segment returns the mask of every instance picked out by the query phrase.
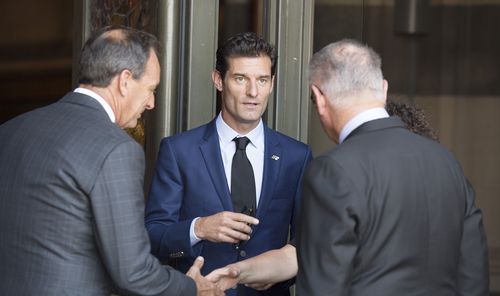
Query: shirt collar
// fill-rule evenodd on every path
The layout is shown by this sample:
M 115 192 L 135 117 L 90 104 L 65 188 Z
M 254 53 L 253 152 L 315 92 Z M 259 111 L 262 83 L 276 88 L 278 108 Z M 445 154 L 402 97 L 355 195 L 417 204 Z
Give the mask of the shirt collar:
M 108 115 L 110 119 L 114 124 L 116 120 L 115 115 L 110 106 L 102 97 L 90 89 L 78 87 L 74 91 L 74 92 L 84 94 L 89 96 L 93 98 L 100 103 Z
M 249 143 L 258 149 L 263 149 L 264 145 L 264 131 L 262 119 L 260 119 L 259 124 L 252 130 L 248 133 L 244 135 L 237 132 L 228 125 L 223 119 L 220 112 L 216 120 L 216 126 L 220 141 L 225 146 L 232 142 L 235 137 L 240 137 L 245 136 L 249 138 L 251 142 Z
M 380 107 L 369 109 L 358 114 L 349 120 L 346 125 L 342 129 L 339 138 L 339 144 L 343 142 L 352 131 L 361 125 L 369 121 L 376 120 L 376 119 L 385 118 L 389 117 L 389 115 L 386 110 L 387 109 Z

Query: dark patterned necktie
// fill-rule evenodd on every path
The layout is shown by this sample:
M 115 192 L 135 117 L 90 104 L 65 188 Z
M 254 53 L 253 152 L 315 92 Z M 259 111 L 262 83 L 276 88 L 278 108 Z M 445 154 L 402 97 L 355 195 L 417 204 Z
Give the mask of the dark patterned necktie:
M 232 162 L 231 183 L 231 193 L 234 211 L 247 214 L 251 214 L 255 209 L 255 201 L 256 197 L 255 180 L 251 164 L 246 155 L 246 147 L 250 141 L 247 137 L 234 138 L 236 149 Z

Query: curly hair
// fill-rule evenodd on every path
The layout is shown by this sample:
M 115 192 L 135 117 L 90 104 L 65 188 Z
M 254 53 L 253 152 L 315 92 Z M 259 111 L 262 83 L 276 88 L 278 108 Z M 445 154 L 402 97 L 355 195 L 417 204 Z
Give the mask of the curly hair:
M 415 133 L 432 139 L 436 141 L 439 141 L 438 135 L 432 127 L 427 120 L 423 110 L 417 106 L 404 103 L 400 102 L 396 102 L 391 100 L 387 100 L 386 109 L 390 115 L 394 115 L 400 117 L 408 129 Z

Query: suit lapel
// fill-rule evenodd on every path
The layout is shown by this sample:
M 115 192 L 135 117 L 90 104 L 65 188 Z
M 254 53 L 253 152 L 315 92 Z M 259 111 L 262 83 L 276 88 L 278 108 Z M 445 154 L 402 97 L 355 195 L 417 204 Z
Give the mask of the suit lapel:
M 200 149 L 210 176 L 224 209 L 232 211 L 233 209 L 232 203 L 223 165 L 220 150 L 219 140 L 216 128 L 215 119 L 207 124 L 207 128 L 204 137 L 204 142 L 200 145 Z
M 270 129 L 266 126 L 264 126 L 265 134 L 265 146 L 264 159 L 263 180 L 261 193 L 256 213 L 259 220 L 266 212 L 270 202 L 274 194 L 275 185 L 278 180 L 278 176 L 280 171 L 282 159 L 282 148 L 276 136 L 275 132 Z

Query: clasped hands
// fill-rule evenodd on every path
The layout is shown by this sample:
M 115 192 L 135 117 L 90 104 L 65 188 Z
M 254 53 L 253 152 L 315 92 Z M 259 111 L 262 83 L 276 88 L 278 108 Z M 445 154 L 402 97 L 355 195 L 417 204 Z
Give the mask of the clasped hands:
M 227 265 L 227 266 L 214 270 L 206 276 L 207 279 L 216 285 L 216 287 L 224 291 L 228 289 L 236 287 L 237 284 L 244 284 L 244 285 L 257 290 L 265 290 L 271 287 L 275 283 L 270 283 L 267 281 L 255 281 L 252 277 L 252 268 L 246 266 L 244 260 L 236 263 Z
M 213 215 L 199 218 L 196 222 L 194 228 L 196 236 L 203 240 L 207 240 L 212 242 L 233 243 L 237 243 L 243 240 L 249 240 L 252 232 L 252 226 L 257 225 L 259 220 L 251 216 L 245 214 L 227 211 L 223 211 Z M 212 271 L 206 278 L 215 284 L 220 290 L 226 290 L 235 287 L 238 283 L 243 284 L 258 290 L 264 290 L 273 285 L 256 281 L 251 281 L 251 276 L 249 277 L 253 271 L 251 265 L 245 264 L 244 260 Z

